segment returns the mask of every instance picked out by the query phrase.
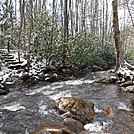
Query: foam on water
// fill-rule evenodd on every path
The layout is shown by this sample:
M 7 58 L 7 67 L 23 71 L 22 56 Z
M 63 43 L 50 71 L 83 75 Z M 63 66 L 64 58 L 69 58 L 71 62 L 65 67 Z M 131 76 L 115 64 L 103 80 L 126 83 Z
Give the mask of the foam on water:
M 107 122 L 102 122 L 101 124 L 99 121 L 93 122 L 93 123 L 86 124 L 84 127 L 86 130 L 90 132 L 90 134 L 106 134 L 104 131 L 104 130 L 106 130 L 110 124 L 112 124 L 112 121 L 108 120 Z M 107 134 L 108 134 L 108 133 Z
M 50 87 L 50 85 L 46 85 L 48 86 L 44 86 L 33 90 L 30 90 L 24 94 L 28 95 L 33 95 L 39 93 L 41 93 L 43 90 L 51 88 Z
M 117 108 L 119 109 L 128 110 L 129 111 L 130 110 L 126 105 L 124 102 L 120 102 Z
M 30 90 L 24 94 L 29 95 L 33 95 L 38 93 L 42 93 L 41 92 L 45 95 L 51 95 L 53 91 L 54 93 L 56 89 L 61 89 L 66 85 L 75 85 L 73 86 L 77 85 L 89 83 L 89 84 L 94 82 L 94 80 L 86 80 L 80 79 L 78 80 L 70 80 L 62 82 L 55 82 L 49 85 L 41 87 L 42 88 L 38 88 L 33 90 Z M 70 92 L 69 91 L 65 91 L 65 93 L 64 92 L 60 92 L 59 94 L 53 96 L 55 101 L 55 98 L 58 98 L 63 96 L 64 97 L 71 97 L 70 93 L 69 95 L 65 95 L 66 93 L 66 92 Z
M 39 111 L 38 112 L 44 115 L 47 115 L 48 113 L 49 112 L 45 109 L 47 109 L 47 105 L 39 105 Z
M 7 134 L 5 133 L 0 131 L 0 134 Z
M 39 105 L 39 109 L 38 113 L 39 113 L 44 116 L 49 115 L 49 114 L 52 115 L 57 114 L 55 110 L 53 109 L 48 109 L 47 105 Z
M 71 80 L 65 81 L 65 84 L 68 85 L 79 85 L 89 83 L 93 83 L 95 81 L 93 80 L 85 80 L 81 79 L 79 80 Z
M 54 91 L 49 90 L 51 91 L 42 91 L 43 94 L 47 96 L 51 95 Z
M 57 94 L 52 95 L 51 94 L 50 99 L 56 100 L 62 97 L 72 97 L 71 93 L 69 92 L 71 91 L 62 91 Z
M 51 87 L 51 90 L 60 89 L 58 88 L 63 88 L 63 85 L 59 85 Z
M 58 84 L 55 83 L 52 83 L 52 84 L 38 88 L 33 90 L 28 90 L 30 91 L 26 92 L 26 95 L 33 95 L 38 93 L 42 93 L 41 92 L 45 95 L 49 95 L 50 94 L 56 89 L 63 88 L 63 83 L 58 83 L 60 84 L 56 83 Z
M 104 111 L 102 110 L 101 110 L 94 106 L 95 113 L 100 113 Z
M 20 105 L 21 104 L 19 104 L 15 103 L 17 104 L 13 104 L 7 105 L 2 107 L 1 109 L 6 109 L 10 111 L 17 111 L 23 109 L 25 109 L 25 107 Z

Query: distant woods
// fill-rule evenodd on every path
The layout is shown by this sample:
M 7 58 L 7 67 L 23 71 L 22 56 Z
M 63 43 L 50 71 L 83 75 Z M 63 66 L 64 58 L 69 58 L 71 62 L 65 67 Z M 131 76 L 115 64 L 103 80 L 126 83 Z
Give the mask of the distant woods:
M 112 14 L 112 0 L 48 0 L 3 0 L 0 4 L 0 48 L 6 48 L 10 54 L 10 49 L 16 49 L 18 52 L 18 59 L 20 59 L 20 54 L 23 50 L 23 52 L 30 63 L 32 56 L 37 57 L 36 60 L 39 61 L 44 62 L 44 66 L 48 68 L 52 67 L 67 66 L 69 65 L 84 68 L 92 67 L 95 65 L 99 68 L 107 68 L 109 63 L 114 63 L 114 59 L 113 36 L 113 33 L 115 41 L 115 31 L 120 28 L 121 30 L 120 38 L 123 45 L 121 49 L 124 49 L 124 53 L 127 52 L 126 46 L 132 42 L 131 38 L 132 34 L 132 30 L 134 26 L 134 19 L 133 14 L 134 8 L 134 4 L 133 0 L 118 0 L 117 5 L 122 12 L 118 12 L 121 19 L 119 17 L 119 28 L 115 27 Z M 120 41 L 115 43 L 115 47 L 119 43 Z M 108 56 L 111 55 L 111 58 Z M 122 13 L 122 15 L 119 14 Z

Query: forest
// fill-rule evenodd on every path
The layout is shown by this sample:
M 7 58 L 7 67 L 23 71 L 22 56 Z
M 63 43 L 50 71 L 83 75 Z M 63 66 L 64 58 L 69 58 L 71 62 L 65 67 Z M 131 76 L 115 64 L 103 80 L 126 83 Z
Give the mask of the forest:
M 134 0 L 0 0 L 0 123 L 0 134 L 24 134 L 46 133 L 57 134 L 85 134 L 92 133 L 101 134 L 105 133 L 112 134 L 116 134 L 128 132 L 130 134 L 134 132 L 133 126 L 134 116 L 133 112 L 134 106 L 134 25 Z M 31 125 L 30 121 L 32 117 L 35 122 Z M 115 122 L 120 126 L 113 125 Z M 128 122 L 130 123 L 127 128 L 126 125 Z M 118 116 L 120 120 L 115 120 Z M 123 121 L 127 123 L 122 125 Z M 88 111 L 85 107 L 89 107 Z M 8 113 L 11 118 L 8 118 Z M 16 124 L 15 120 L 19 121 Z M 24 116 L 24 119 L 20 118 Z M 62 117 L 64 117 L 64 122 Z
M 119 8 L 120 17 L 116 23 L 120 26 L 113 28 L 114 24 L 112 18 L 112 1 L 103 0 L 95 0 L 91 1 L 83 0 L 68 0 L 62 1 L 49 0 L 51 1 L 43 0 L 31 0 L 27 1 L 23 0 L 6 0 L 1 2 L 1 21 L 0 25 L 1 29 L 0 42 L 2 49 L 7 49 L 8 54 L 12 50 L 16 50 L 18 54 L 18 60 L 20 63 L 21 53 L 28 62 L 27 67 L 29 71 L 31 63 L 33 57 L 36 62 L 41 62 L 46 70 L 61 70 L 67 68 L 80 71 L 88 69 L 95 70 L 101 70 L 108 69 L 110 66 L 115 64 L 116 55 L 114 48 L 117 49 L 114 44 L 114 31 L 118 32 L 120 40 L 118 44 L 120 44 L 122 53 L 120 57 L 125 57 L 122 59 L 129 60 L 133 59 L 133 28 L 134 24 L 133 17 L 133 1 L 128 0 L 124 1 L 120 0 L 118 4 Z M 113 29 L 121 29 L 120 31 Z

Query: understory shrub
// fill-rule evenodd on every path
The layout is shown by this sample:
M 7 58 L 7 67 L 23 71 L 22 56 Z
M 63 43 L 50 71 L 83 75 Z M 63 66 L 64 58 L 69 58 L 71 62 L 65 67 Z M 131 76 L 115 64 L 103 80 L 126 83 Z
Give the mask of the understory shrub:
M 130 50 L 126 52 L 125 55 L 125 60 L 127 60 L 134 61 L 134 54 L 132 49 L 130 52 Z
M 103 41 L 104 43 L 102 44 L 102 37 L 100 36 L 94 36 L 86 35 L 86 36 L 82 34 L 78 34 L 74 37 L 70 36 L 66 44 L 66 58 L 64 66 L 62 61 L 63 59 L 63 45 L 64 41 L 60 40 L 60 38 L 56 39 L 57 41 L 50 44 L 49 44 L 48 40 L 46 45 L 46 43 L 47 37 L 44 42 L 42 39 L 42 45 L 40 45 L 40 47 L 32 49 L 36 55 L 38 60 L 42 62 L 45 61 L 43 65 L 47 68 L 52 68 L 57 69 L 65 66 L 68 67 L 70 66 L 78 68 L 81 70 L 89 68 L 90 69 L 94 70 L 107 69 L 112 65 L 115 63 L 115 53 L 114 49 L 113 44 L 107 41 Z
M 69 52 L 69 59 L 70 63 L 77 65 L 80 68 L 85 68 L 89 67 L 94 68 L 96 66 L 98 68 L 106 69 L 107 68 L 115 63 L 115 54 L 113 44 L 107 41 L 103 41 L 104 43 L 102 44 L 102 37 L 100 36 L 86 36 L 79 34 L 74 37 L 76 38 L 71 39 L 70 43 L 68 44 Z

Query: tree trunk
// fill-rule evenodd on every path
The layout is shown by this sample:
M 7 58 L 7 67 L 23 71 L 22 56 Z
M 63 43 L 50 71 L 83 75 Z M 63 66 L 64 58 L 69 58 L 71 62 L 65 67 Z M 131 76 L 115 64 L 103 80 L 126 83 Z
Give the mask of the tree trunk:
M 76 24 L 75 22 L 76 27 L 75 31 L 77 34 L 78 30 L 78 0 L 74 1 L 77 3 L 75 3 L 76 13 Z
M 123 61 L 123 51 L 122 42 L 120 36 L 119 26 L 118 19 L 118 0 L 113 0 L 112 4 L 113 10 L 113 30 L 114 34 L 113 32 L 114 36 L 115 43 L 116 55 L 116 72 L 118 70 L 120 66 Z
M 65 0 L 64 3 L 64 41 L 66 41 L 68 36 L 68 19 L 67 6 L 67 0 Z
M 61 24 L 63 28 L 63 2 L 64 1 L 60 0 L 61 12 Z
M 67 7 L 68 3 L 67 4 L 68 0 L 64 0 L 64 37 L 63 50 L 63 65 L 65 65 L 66 57 L 66 45 L 68 37 L 68 5 Z

